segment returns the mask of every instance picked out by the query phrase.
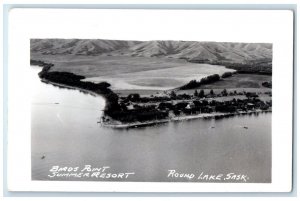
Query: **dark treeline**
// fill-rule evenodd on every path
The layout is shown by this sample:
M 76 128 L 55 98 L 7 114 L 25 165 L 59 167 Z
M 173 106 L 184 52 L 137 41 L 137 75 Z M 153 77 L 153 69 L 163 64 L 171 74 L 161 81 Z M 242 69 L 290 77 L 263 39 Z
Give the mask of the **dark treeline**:
M 106 94 L 111 92 L 112 91 L 109 89 L 107 88 L 111 85 L 109 83 L 103 82 L 97 84 L 90 82 L 84 82 L 80 80 L 85 78 L 84 76 L 76 75 L 72 73 L 66 72 L 48 72 L 46 73 L 44 72 L 39 74 L 40 77 L 47 80 L 58 83 L 72 86 L 77 87 L 84 89 L 89 90 L 96 92 L 98 92 L 102 94 Z
M 272 88 L 272 82 L 263 82 L 262 85 L 263 86 L 267 88 Z
M 238 73 L 254 74 L 271 75 L 272 75 L 272 60 L 266 59 L 262 59 L 260 60 L 250 61 L 244 64 L 240 64 L 236 63 L 228 64 L 224 65 L 228 68 L 229 68 L 237 70 Z
M 231 72 L 225 72 L 221 77 L 221 78 L 225 78 L 230 77 L 234 74 Z
M 192 95 L 184 93 L 182 94 L 176 94 L 173 90 L 169 95 L 161 96 L 153 96 L 147 97 L 149 96 L 142 97 L 138 94 L 137 93 L 133 94 L 130 94 L 126 97 L 120 97 L 120 102 L 124 104 L 129 104 L 130 102 L 139 103 L 159 103 L 166 102 L 174 100 L 182 100 L 180 101 L 186 100 L 190 100 L 196 98 L 209 98 L 216 97 L 229 96 L 244 95 L 247 97 L 252 95 L 256 97 L 259 96 L 255 93 L 245 92 L 246 91 L 240 92 L 235 91 L 237 90 L 231 91 L 229 92 L 225 89 L 218 94 L 215 93 L 213 89 L 212 89 L 207 93 L 205 93 L 204 89 L 200 89 L 202 90 L 195 90 L 194 94 Z
M 170 114 L 166 111 L 160 111 L 156 109 L 146 108 L 148 107 L 141 107 L 143 108 L 138 108 L 131 110 L 120 110 L 108 111 L 107 113 L 110 117 L 114 119 L 125 123 L 136 122 L 142 122 L 146 121 L 157 120 L 166 119 L 169 115 Z
M 255 74 L 272 75 L 272 59 L 260 59 L 256 60 L 251 60 L 247 61 L 244 63 L 235 63 L 223 61 L 213 61 L 215 62 L 208 60 L 187 60 L 188 62 L 195 63 L 202 63 L 214 65 L 221 65 L 231 69 L 237 70 L 237 73 Z
M 176 94 L 173 90 L 170 95 L 162 96 L 158 96 L 142 97 L 138 94 L 131 94 L 126 97 L 121 97 L 122 102 L 126 103 L 131 102 L 141 103 L 160 102 L 164 102 L 174 100 L 189 100 L 194 97 L 193 96 L 185 93 L 183 94 Z M 200 90 L 199 93 L 197 91 L 197 97 L 201 98 L 205 97 L 204 90 Z
M 220 76 L 218 74 L 214 74 L 212 75 L 211 75 L 201 79 L 200 81 L 192 80 L 188 83 L 187 84 L 180 87 L 179 89 L 183 90 L 192 89 L 199 87 L 202 85 L 213 83 L 220 80 Z
M 123 101 L 126 102 L 130 102 L 128 101 L 135 102 L 145 103 L 152 102 L 159 102 L 168 101 L 172 100 L 171 97 L 167 96 L 160 96 L 146 97 L 142 97 L 138 94 L 130 94 L 126 97 L 123 97 Z

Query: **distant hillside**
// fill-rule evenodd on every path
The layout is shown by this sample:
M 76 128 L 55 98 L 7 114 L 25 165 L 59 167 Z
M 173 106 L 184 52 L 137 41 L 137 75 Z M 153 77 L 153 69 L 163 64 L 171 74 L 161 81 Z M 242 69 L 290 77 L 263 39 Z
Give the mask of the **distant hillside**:
M 140 42 L 132 41 L 106 40 L 95 39 L 30 39 L 30 46 L 31 52 L 35 53 L 50 54 L 54 55 L 59 54 L 88 55 L 99 55 L 104 53 L 111 52 L 117 50 L 127 49 L 139 43 Z
M 178 41 L 131 41 L 113 40 L 91 39 L 31 39 L 30 43 L 31 47 L 31 53 L 35 53 L 57 55 L 71 54 L 72 55 L 100 55 L 117 56 L 121 55 L 149 57 L 167 57 L 180 59 L 184 59 L 191 62 L 200 63 L 222 64 L 228 67 L 233 64 L 231 67 L 236 68 L 241 68 L 236 64 L 242 64 L 244 68 L 260 65 L 260 68 L 268 68 L 267 72 L 270 71 L 272 64 L 272 44 L 264 43 L 239 43 L 217 42 Z

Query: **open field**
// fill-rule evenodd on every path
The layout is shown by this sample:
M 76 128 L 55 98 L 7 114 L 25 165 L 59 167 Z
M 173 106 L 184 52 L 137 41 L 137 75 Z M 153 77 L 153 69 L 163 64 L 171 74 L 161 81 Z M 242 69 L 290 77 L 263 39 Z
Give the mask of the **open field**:
M 85 80 L 95 82 L 107 81 L 112 85 L 112 89 L 117 93 L 125 96 L 131 93 L 138 93 L 141 95 L 147 95 L 156 94 L 165 90 L 172 89 L 185 84 L 194 79 L 199 80 L 203 77 L 217 73 L 221 75 L 225 72 L 233 70 L 224 67 L 205 64 L 199 64 L 189 63 L 183 60 L 178 59 L 162 58 L 131 57 L 129 56 L 95 56 L 73 55 L 52 55 L 32 54 L 30 59 L 40 60 L 54 64 L 50 71 L 61 71 L 70 72 L 87 77 Z M 271 81 L 272 77 L 268 75 L 246 74 L 235 74 L 231 77 L 228 77 L 217 82 L 199 87 L 198 89 L 208 89 L 204 91 L 208 94 L 210 89 L 214 89 L 215 93 L 219 93 L 226 88 L 228 92 L 236 90 L 238 92 L 259 92 L 263 93 L 267 91 L 271 91 L 271 89 L 262 87 L 261 83 L 267 81 Z M 176 93 L 181 93 L 193 94 L 195 90 L 183 90 Z
M 209 75 L 216 74 L 222 75 L 225 72 L 230 72 L 235 71 L 221 66 L 205 64 L 198 64 L 190 63 L 180 59 L 160 58 L 133 57 L 127 56 L 101 56 L 57 55 L 50 55 L 32 54 L 30 59 L 41 60 L 55 64 L 51 71 L 62 71 L 74 73 L 78 75 L 82 75 L 86 77 L 85 81 L 100 82 L 106 81 L 110 83 L 113 90 L 139 90 L 143 89 L 150 90 L 165 90 L 175 88 L 181 86 L 194 79 L 198 80 Z
M 31 54 L 31 59 L 44 61 L 47 63 L 53 63 L 54 67 L 50 71 L 64 71 L 73 73 L 87 77 L 110 76 L 121 74 L 132 73 L 144 71 L 161 69 L 170 68 L 176 67 L 184 65 L 194 65 L 187 62 L 183 60 L 178 59 L 158 58 L 134 57 L 126 56 L 105 56 L 97 55 L 99 56 L 76 55 L 53 55 Z
M 143 89 L 139 90 L 135 89 L 130 89 L 132 90 L 114 90 L 115 93 L 122 96 L 128 96 L 130 94 L 137 93 L 141 95 L 142 96 L 147 96 L 159 94 L 163 94 L 163 90 L 149 90 Z
M 216 74 L 222 74 L 228 70 L 224 67 L 220 66 L 214 66 L 206 64 L 198 64 L 194 65 L 186 64 L 181 66 L 166 68 L 162 67 L 161 69 L 147 70 L 136 72 L 117 74 L 109 76 L 101 76 L 84 79 L 87 81 L 98 82 L 106 81 L 112 84 L 112 89 L 147 89 L 166 90 L 178 87 L 183 85 L 194 79 L 200 79 L 209 75 Z

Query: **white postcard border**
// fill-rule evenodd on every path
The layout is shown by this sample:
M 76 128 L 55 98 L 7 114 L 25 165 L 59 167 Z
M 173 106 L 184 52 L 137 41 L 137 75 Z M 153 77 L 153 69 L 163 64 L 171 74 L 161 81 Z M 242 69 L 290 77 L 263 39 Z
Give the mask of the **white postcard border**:
M 196 10 L 83 10 L 12 9 L 9 14 L 8 88 L 8 165 L 7 169 L 8 175 L 8 190 L 17 191 L 56 191 L 79 192 L 287 192 L 291 190 L 292 178 L 292 132 L 293 68 L 293 11 L 275 10 L 262 11 L 250 10 L 244 11 Z M 29 38 L 75 38 L 133 39 L 140 35 L 146 37 L 163 37 L 158 39 L 213 41 L 211 40 L 230 42 L 273 42 L 273 92 L 272 131 L 272 184 L 234 183 L 176 183 L 154 182 L 101 182 L 31 181 L 31 171 L 30 98 L 30 86 L 26 76 L 28 72 L 25 68 L 29 62 Z M 187 35 L 188 31 L 184 30 L 178 33 L 169 35 L 163 24 L 157 24 L 156 29 L 166 30 L 165 35 L 154 31 L 147 36 L 141 30 L 134 34 L 128 31 L 124 33 L 116 32 L 112 24 L 105 23 L 106 29 L 101 33 L 96 24 L 102 22 L 91 17 L 114 16 L 121 23 L 129 23 L 132 28 L 135 24 L 140 26 L 145 21 L 152 23 L 167 16 L 186 18 L 186 19 L 206 17 L 207 23 L 212 23 L 211 31 L 204 31 L 196 27 L 192 27 L 195 34 Z M 213 32 L 215 24 L 218 20 L 227 23 L 230 28 L 235 28 L 239 31 L 220 30 L 219 35 Z M 251 27 L 258 27 L 245 35 L 242 29 L 246 23 L 251 23 Z M 177 24 L 169 20 L 171 29 Z M 76 14 L 83 17 L 81 19 L 75 18 Z M 202 33 L 200 39 L 196 33 Z M 123 34 L 124 38 L 116 38 Z M 76 26 L 82 28 L 76 30 Z M 179 38 L 185 34 L 184 38 Z M 155 16 L 154 20 L 151 16 Z

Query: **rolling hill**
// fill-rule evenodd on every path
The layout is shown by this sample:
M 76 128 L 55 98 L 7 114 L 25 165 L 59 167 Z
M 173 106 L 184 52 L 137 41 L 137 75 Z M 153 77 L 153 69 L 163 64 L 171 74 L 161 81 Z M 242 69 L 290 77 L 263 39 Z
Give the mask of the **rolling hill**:
M 261 62 L 272 62 L 272 44 L 264 43 L 240 43 L 218 42 L 179 41 L 162 41 L 158 40 L 152 41 L 136 41 L 114 40 L 90 39 L 31 39 L 30 44 L 31 53 L 36 53 L 54 55 L 97 55 L 120 56 L 120 55 L 146 57 L 167 57 L 171 58 L 184 59 L 188 61 L 204 63 L 213 63 L 218 62 L 246 64 L 258 61 Z

